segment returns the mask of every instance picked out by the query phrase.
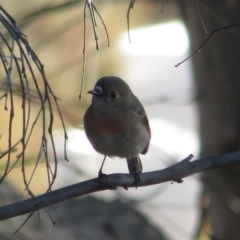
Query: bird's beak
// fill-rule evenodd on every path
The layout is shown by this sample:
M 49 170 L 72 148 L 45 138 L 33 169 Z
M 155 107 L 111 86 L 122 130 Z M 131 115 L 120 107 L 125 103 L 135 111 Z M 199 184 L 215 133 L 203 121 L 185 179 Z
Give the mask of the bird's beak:
M 102 95 L 94 90 L 89 90 L 87 93 L 97 96 Z

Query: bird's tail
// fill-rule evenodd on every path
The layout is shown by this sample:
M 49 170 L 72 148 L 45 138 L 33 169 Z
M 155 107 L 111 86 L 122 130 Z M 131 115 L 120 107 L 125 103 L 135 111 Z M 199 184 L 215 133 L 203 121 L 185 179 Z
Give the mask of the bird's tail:
M 128 165 L 129 173 L 133 175 L 135 175 L 141 173 L 142 171 L 143 170 L 141 161 L 139 156 L 135 157 L 127 158 L 126 160 Z

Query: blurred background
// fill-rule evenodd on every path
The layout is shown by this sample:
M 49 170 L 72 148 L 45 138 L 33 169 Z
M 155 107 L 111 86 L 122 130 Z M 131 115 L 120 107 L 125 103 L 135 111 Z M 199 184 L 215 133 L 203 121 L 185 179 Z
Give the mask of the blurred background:
M 239 140 L 238 123 L 240 119 L 238 107 L 239 103 L 239 57 L 238 50 L 239 28 L 233 28 L 215 34 L 198 54 L 178 67 L 174 67 L 197 49 L 213 29 L 238 22 L 239 2 L 223 0 L 216 3 L 204 1 L 137 1 L 130 13 L 130 44 L 127 29 L 127 13 L 129 1 L 93 1 L 104 22 L 110 39 L 109 48 L 105 28 L 96 14 L 97 32 L 100 51 L 95 48 L 95 40 L 88 8 L 86 19 L 87 32 L 86 41 L 85 81 L 81 101 L 78 100 L 82 74 L 84 29 L 84 1 L 43 0 L 38 2 L 23 0 L 1 1 L 1 5 L 15 20 L 44 66 L 47 79 L 56 96 L 61 99 L 59 103 L 68 134 L 67 148 L 69 161 L 64 160 L 64 136 L 61 122 L 55 117 L 53 133 L 58 159 L 57 177 L 52 189 L 56 189 L 96 177 L 103 157 L 95 152 L 86 138 L 82 123 L 84 114 L 91 101 L 91 96 L 87 95 L 87 91 L 93 88 L 97 80 L 103 76 L 118 76 L 125 80 L 143 104 L 149 118 L 152 135 L 150 147 L 147 155 L 141 156 L 144 172 L 162 169 L 179 161 L 191 154 L 198 158 L 238 150 Z M 5 221 L 1 225 L 2 239 L 34 239 L 52 238 L 69 239 L 170 239 L 174 240 L 207 239 L 240 239 L 239 196 L 239 170 L 236 166 L 231 168 L 211 171 L 203 175 L 196 175 L 186 178 L 182 184 L 165 183 L 160 185 L 128 190 L 120 189 L 95 193 L 88 197 L 59 204 L 53 208 L 41 211 L 41 225 L 36 212 L 16 236 L 10 235 L 24 222 L 26 215 Z M 31 179 L 31 188 L 35 195 L 44 193 L 48 187 L 46 168 L 46 162 L 38 157 L 42 133 L 42 123 L 40 119 L 36 124 L 26 152 L 25 168 L 27 179 Z M 3 182 L 8 185 L 2 187 L 3 205 L 28 197 L 24 186 L 21 163 L 19 161 Z M 17 91 L 19 82 L 17 77 L 13 78 L 14 88 L 15 113 L 13 123 L 13 140 L 18 139 L 22 132 L 21 97 Z M 8 137 L 9 111 L 4 111 L 4 102 L 3 97 L 0 102 L 0 142 L 0 152 L 7 149 Z M 128 173 L 126 160 L 108 158 L 103 169 L 103 173 Z M 37 114 L 39 107 L 38 101 L 34 98 L 30 114 Z M 5 80 L 4 69 L 1 70 L 1 86 Z M 7 160 L 3 158 L 0 164 L 3 170 Z M 57 226 L 52 227 L 48 212 Z M 5 89 L 1 88 L 0 97 Z M 7 31 L 1 26 L 1 32 Z M 0 43 L 4 50 L 4 42 Z

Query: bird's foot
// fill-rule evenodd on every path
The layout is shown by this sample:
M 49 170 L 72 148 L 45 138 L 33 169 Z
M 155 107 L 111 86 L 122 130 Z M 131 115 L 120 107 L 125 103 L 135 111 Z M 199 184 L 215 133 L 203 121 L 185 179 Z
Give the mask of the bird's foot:
M 134 177 L 134 182 L 136 189 L 137 189 L 139 181 L 140 182 L 141 181 L 139 173 L 135 171 L 133 175 Z
M 98 177 L 100 185 L 102 188 L 107 188 L 111 190 L 116 190 L 117 188 L 117 186 L 109 183 L 108 182 L 107 180 L 108 178 L 107 174 L 102 173 L 102 171 L 99 171 L 98 173 Z

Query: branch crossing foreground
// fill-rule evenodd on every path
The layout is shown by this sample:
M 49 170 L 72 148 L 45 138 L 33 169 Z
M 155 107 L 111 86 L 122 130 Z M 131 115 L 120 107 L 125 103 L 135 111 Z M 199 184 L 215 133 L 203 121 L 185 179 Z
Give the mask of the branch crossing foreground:
M 104 176 L 101 184 L 98 178 L 95 178 L 66 187 L 40 195 L 32 198 L 8 205 L 0 207 L 0 220 L 3 220 L 29 213 L 34 212 L 50 205 L 70 199 L 86 195 L 95 192 L 103 191 L 108 189 L 112 190 L 118 187 L 122 187 L 127 190 L 130 187 L 135 187 L 134 179 L 133 175 L 116 173 Z M 151 172 L 148 172 L 140 174 L 140 182 L 138 182 L 138 187 L 148 186 L 162 183 L 170 181 L 181 183 L 183 178 L 187 177 L 194 174 L 209 170 L 240 163 L 240 152 L 230 153 L 201 159 L 190 162 L 193 157 L 192 153 L 185 159 L 165 169 Z

